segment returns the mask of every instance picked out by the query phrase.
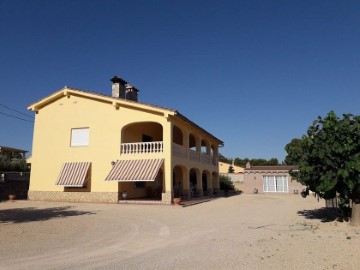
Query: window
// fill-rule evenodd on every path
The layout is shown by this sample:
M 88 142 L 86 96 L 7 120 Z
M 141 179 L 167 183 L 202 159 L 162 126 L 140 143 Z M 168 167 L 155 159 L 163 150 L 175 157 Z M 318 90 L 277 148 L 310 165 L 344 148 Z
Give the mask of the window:
M 288 177 L 286 176 L 263 176 L 263 191 L 266 192 L 288 192 Z
M 72 147 L 81 146 L 88 146 L 89 142 L 89 128 L 75 128 L 71 129 L 71 145 Z

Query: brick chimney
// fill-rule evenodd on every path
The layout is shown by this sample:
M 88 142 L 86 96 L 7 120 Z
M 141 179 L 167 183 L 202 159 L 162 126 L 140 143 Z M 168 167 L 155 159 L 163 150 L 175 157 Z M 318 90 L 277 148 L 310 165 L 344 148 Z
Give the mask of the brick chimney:
M 115 76 L 111 79 L 112 83 L 112 97 L 125 99 L 126 89 L 124 85 L 128 83 L 124 80 L 116 76 Z
M 138 92 L 139 90 L 130 84 L 126 84 L 126 93 L 125 97 L 127 100 L 138 101 Z

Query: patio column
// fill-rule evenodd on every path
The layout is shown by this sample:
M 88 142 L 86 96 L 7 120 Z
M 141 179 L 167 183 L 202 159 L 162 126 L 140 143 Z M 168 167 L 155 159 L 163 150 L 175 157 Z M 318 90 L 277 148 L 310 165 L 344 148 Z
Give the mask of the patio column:
M 213 173 L 212 176 L 213 189 L 213 193 L 219 193 L 220 191 L 219 175 L 217 173 Z
M 189 159 L 189 133 L 186 129 L 184 133 L 183 131 L 183 146 L 186 150 L 186 154 L 185 154 L 186 159 Z
M 162 193 L 162 201 L 169 203 L 171 203 L 174 194 L 173 193 L 172 169 L 172 146 L 173 130 L 173 126 L 171 122 L 168 118 L 165 119 L 167 120 L 163 125 L 163 145 L 165 161 L 164 162 L 164 178 L 165 180 L 164 193 Z
M 198 196 L 202 197 L 203 196 L 202 181 L 202 172 L 198 169 L 196 169 L 197 186 L 197 191 L 196 189 Z

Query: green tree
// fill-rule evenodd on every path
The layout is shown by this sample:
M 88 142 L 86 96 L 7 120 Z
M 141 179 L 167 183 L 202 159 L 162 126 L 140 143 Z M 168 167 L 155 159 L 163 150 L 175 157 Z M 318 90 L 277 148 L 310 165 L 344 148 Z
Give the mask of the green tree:
M 223 190 L 228 191 L 232 190 L 231 191 L 235 190 L 235 187 L 229 176 L 224 175 L 220 175 L 219 177 L 220 189 Z
M 29 171 L 27 164 L 25 159 L 21 157 L 19 158 L 12 158 L 12 160 L 9 156 L 3 155 L 1 156 L 0 157 L 0 171 L 5 172 L 13 172 L 11 171 L 22 172 Z
M 271 158 L 270 160 L 262 159 L 253 159 L 245 158 L 243 159 L 239 158 L 235 158 L 234 161 L 234 165 L 238 166 L 245 167 L 248 161 L 253 166 L 274 166 L 279 165 L 278 159 L 276 158 Z
M 219 154 L 219 161 L 222 162 L 230 164 L 232 163 L 232 159 L 227 158 L 220 153 Z
M 244 159 L 236 158 L 234 160 L 234 165 L 242 167 L 245 167 L 247 162 L 251 161 L 247 158 Z
M 272 158 L 267 162 L 268 164 L 268 166 L 274 166 L 279 165 L 278 159 L 276 158 Z
M 284 161 L 286 165 L 298 165 L 303 155 L 303 151 L 301 145 L 302 140 L 298 138 L 293 138 L 290 143 L 285 146 L 285 149 L 288 154 L 287 156 L 286 156 Z
M 360 139 L 360 117 L 349 114 L 344 114 L 343 118 L 339 118 L 332 110 L 325 118 L 318 117 L 308 129 L 307 134 L 303 136 L 298 145 L 294 147 L 287 145 L 286 150 L 291 161 L 296 162 L 299 167 L 299 171 L 293 174 L 297 181 L 308 187 L 302 194 L 305 198 L 311 190 L 321 197 L 327 199 L 335 198 L 338 194 L 340 205 L 345 215 L 351 199 L 353 200 L 352 217 L 352 225 L 360 225 Z
M 228 173 L 234 173 L 235 172 L 233 167 L 231 164 L 228 169 Z

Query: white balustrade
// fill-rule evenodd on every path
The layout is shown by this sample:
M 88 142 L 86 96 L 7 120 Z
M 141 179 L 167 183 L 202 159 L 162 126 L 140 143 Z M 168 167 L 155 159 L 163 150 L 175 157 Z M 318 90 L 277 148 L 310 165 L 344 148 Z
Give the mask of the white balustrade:
M 162 153 L 163 151 L 163 142 L 161 141 L 158 141 L 154 142 L 149 142 L 129 143 L 122 143 L 121 146 L 121 154 L 137 154 L 156 153 Z
M 153 153 L 163 153 L 164 149 L 163 148 L 163 141 L 158 141 L 154 142 L 148 142 L 126 143 L 121 143 L 121 154 L 126 155 L 142 154 Z M 185 158 L 189 157 L 190 160 L 206 163 L 212 164 L 216 166 L 218 165 L 218 159 L 216 156 L 210 155 L 189 149 L 185 146 L 174 143 L 172 145 L 172 151 L 173 155 L 178 157 Z

